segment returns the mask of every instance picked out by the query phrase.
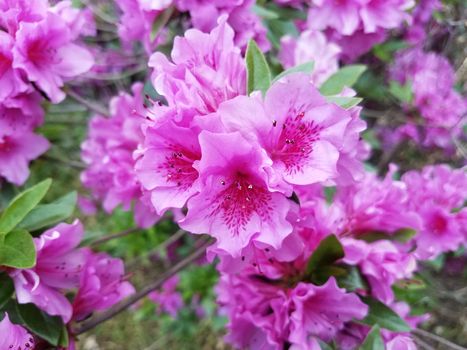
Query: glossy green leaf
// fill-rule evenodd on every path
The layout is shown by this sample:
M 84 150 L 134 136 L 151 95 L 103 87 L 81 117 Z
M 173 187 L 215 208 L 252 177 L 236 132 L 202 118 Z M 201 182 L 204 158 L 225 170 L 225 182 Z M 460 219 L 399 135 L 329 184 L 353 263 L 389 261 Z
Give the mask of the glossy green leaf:
M 327 101 L 335 104 L 345 109 L 348 109 L 357 105 L 362 101 L 362 98 L 354 97 L 331 96 L 330 96 L 325 96 L 325 97 Z
M 61 317 L 49 315 L 39 309 L 33 304 L 18 304 L 17 306 L 18 312 L 22 320 L 28 329 L 51 344 L 55 346 L 59 345 L 64 327 Z
M 1 242 L 0 240 L 0 266 L 6 266 L 16 268 L 30 268 L 34 266 L 36 262 L 36 251 L 32 236 L 25 230 L 21 229 L 15 229 L 7 234 Z
M 13 282 L 9 276 L 5 273 L 1 273 L 0 276 L 0 309 L 2 309 L 5 304 L 10 300 L 12 295 L 14 291 L 14 287 Z
M 32 209 L 34 209 L 46 194 L 52 182 L 51 179 L 47 179 L 23 192 L 16 196 L 6 209 L 5 209 L 0 218 L 0 236 L 5 235 L 16 227 Z
M 359 349 L 360 350 L 385 350 L 384 342 L 383 341 L 381 336 L 380 329 L 379 325 L 374 325 L 368 334 L 363 343 Z
M 280 17 L 278 13 L 263 6 L 257 5 L 257 4 L 253 6 L 253 10 L 256 14 L 262 18 L 267 19 L 276 19 L 280 18 Z
M 261 6 L 257 5 L 257 7 L 261 7 L 262 11 L 256 13 L 266 19 L 277 19 L 279 18 L 285 20 L 292 20 L 301 19 L 303 20 L 307 18 L 307 13 L 301 10 L 289 7 L 279 6 L 273 3 L 267 3 Z
M 268 29 L 267 37 L 274 47 L 278 49 L 281 47 L 280 41 L 283 36 L 288 35 L 295 37 L 298 37 L 299 33 L 294 21 L 290 20 L 274 19 L 269 20 L 265 20 L 265 23 Z
M 153 41 L 158 37 L 161 31 L 161 30 L 170 18 L 172 15 L 174 11 L 174 6 L 170 6 L 157 16 L 152 26 L 150 36 L 150 40 Z
M 387 306 L 381 302 L 373 298 L 369 297 L 362 297 L 362 301 L 369 306 L 369 310 L 368 314 L 365 319 L 359 322 L 372 326 L 378 324 L 383 328 L 393 331 L 398 332 L 408 332 L 412 329 L 409 326 L 400 316 Z
M 338 278 L 338 284 L 347 290 L 352 292 L 358 290 L 366 290 L 368 287 L 367 283 L 361 274 L 358 268 L 354 266 L 350 266 L 347 270 L 347 274 L 345 276 Z
M 325 95 L 336 95 L 342 92 L 345 87 L 352 87 L 358 80 L 367 68 L 365 65 L 349 65 L 342 68 L 337 72 L 330 77 L 327 81 L 323 83 L 320 89 L 321 93 Z
M 389 85 L 389 92 L 401 102 L 404 103 L 410 103 L 413 99 L 412 84 L 409 82 L 404 85 L 402 85 L 395 81 L 391 81 Z
M 307 275 L 311 275 L 315 271 L 324 266 L 327 266 L 344 257 L 344 251 L 342 246 L 339 241 L 335 235 L 330 235 L 322 240 L 319 245 L 316 249 L 311 256 L 308 261 L 306 272 Z
M 268 64 L 262 52 L 254 40 L 250 40 L 247 48 L 246 55 L 247 77 L 247 88 L 248 94 L 254 91 L 260 91 L 264 94 L 270 86 L 271 82 L 271 76 Z
M 358 237 L 360 239 L 370 243 L 380 240 L 387 240 L 400 242 L 405 243 L 409 242 L 417 233 L 414 229 L 407 228 L 397 230 L 393 233 L 379 232 L 378 231 L 374 232 L 370 232 L 362 234 Z
M 34 231 L 42 228 L 47 227 L 62 221 L 70 217 L 72 214 L 75 208 L 77 200 L 77 195 L 76 191 L 73 191 L 51 203 L 39 205 L 30 212 L 18 226 L 29 231 Z
M 318 340 L 318 342 L 320 346 L 321 350 L 333 350 L 333 347 L 332 347 L 326 343 L 320 340 Z
M 273 83 L 286 76 L 290 74 L 297 73 L 303 73 L 310 74 L 313 72 L 314 66 L 314 61 L 310 61 L 296 66 L 288 69 L 282 72 L 273 79 Z
M 326 200 L 327 203 L 330 204 L 333 202 L 336 191 L 337 190 L 335 186 L 327 186 L 329 187 L 324 187 L 324 192 Z

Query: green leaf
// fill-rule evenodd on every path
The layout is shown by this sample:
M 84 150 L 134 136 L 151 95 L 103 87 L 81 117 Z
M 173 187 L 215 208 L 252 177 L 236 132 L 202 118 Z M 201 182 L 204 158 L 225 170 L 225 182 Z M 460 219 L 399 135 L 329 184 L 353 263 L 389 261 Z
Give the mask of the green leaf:
M 320 90 L 323 95 L 336 95 L 342 92 L 345 87 L 352 87 L 358 80 L 367 68 L 365 65 L 349 65 L 342 68 L 334 74 L 321 86 Z
M 34 231 L 42 228 L 47 227 L 64 220 L 71 216 L 75 208 L 77 200 L 77 195 L 76 191 L 73 191 L 51 203 L 39 205 L 30 212 L 18 226 L 29 231 Z
M 378 324 L 383 328 L 393 331 L 398 332 L 408 332 L 412 329 L 409 326 L 400 316 L 387 306 L 381 302 L 373 298 L 369 297 L 361 297 L 364 303 L 369 306 L 369 311 L 367 316 L 363 320 L 359 322 L 369 325 L 373 325 Z
M 326 343 L 320 340 L 318 340 L 319 345 L 321 349 L 322 350 L 333 350 L 333 347 L 332 347 Z
M 64 327 L 61 317 L 48 315 L 39 309 L 33 304 L 18 304 L 17 307 L 19 314 L 24 323 L 29 330 L 56 347 L 59 345 Z
M 64 325 L 61 330 L 61 333 L 59 338 L 58 345 L 62 348 L 67 348 L 69 345 L 69 336 L 67 328 Z
M 278 13 L 267 8 L 256 4 L 256 5 L 253 6 L 253 12 L 254 12 L 259 16 L 265 19 L 277 19 L 279 18 L 279 14 Z
M 314 66 L 314 61 L 310 61 L 296 66 L 288 69 L 282 72 L 273 79 L 272 83 L 274 83 L 285 76 L 294 73 L 305 73 L 310 74 L 313 72 Z
M 50 187 L 52 181 L 51 179 L 47 179 L 21 193 L 13 199 L 13 200 L 5 210 L 0 218 L 0 236 L 4 236 L 18 225 L 29 212 L 40 202 L 47 192 Z
M 322 240 L 319 245 L 316 249 L 311 256 L 308 261 L 306 272 L 307 275 L 311 275 L 320 268 L 324 266 L 330 265 L 336 261 L 344 257 L 344 251 L 342 246 L 339 241 L 335 235 L 330 235 Z
M 150 40 L 153 41 L 157 38 L 163 26 L 165 25 L 172 15 L 174 11 L 174 6 L 170 6 L 160 14 L 159 14 L 154 22 L 153 22 L 150 35 Z
M 400 85 L 399 83 L 395 81 L 391 81 L 389 87 L 389 92 L 401 102 L 404 103 L 410 103 L 413 99 L 412 85 L 409 81 L 404 85 Z
M 380 232 L 378 231 L 361 234 L 358 238 L 361 240 L 371 243 L 380 240 L 387 240 L 400 242 L 405 243 L 409 242 L 417 233 L 417 231 L 410 228 L 405 228 L 397 230 L 393 233 Z
M 337 190 L 338 189 L 334 186 L 330 186 L 328 187 L 324 187 L 324 192 L 326 200 L 327 203 L 330 204 L 333 202 L 335 194 Z
M 393 57 L 396 52 L 403 49 L 408 47 L 408 43 L 402 40 L 390 40 L 378 45 L 377 45 L 373 47 L 373 51 L 374 55 L 380 59 L 385 62 L 389 62 Z
M 372 328 L 368 334 L 365 340 L 359 349 L 360 350 L 383 350 L 385 349 L 383 340 L 382 339 L 380 332 L 380 326 L 376 324 Z
M 32 236 L 25 230 L 17 229 L 8 233 L 4 238 L 3 242 L 0 242 L 0 266 L 6 266 L 16 268 L 30 268 L 34 266 L 36 262 L 36 251 Z
M 268 3 L 261 7 L 268 12 L 268 17 L 262 16 L 259 12 L 257 14 L 266 19 L 275 19 L 280 18 L 286 20 L 294 20 L 299 19 L 306 20 L 307 16 L 306 12 L 296 9 L 289 7 L 279 6 L 273 3 Z M 275 18 L 272 18 L 272 13 L 275 13 Z M 261 12 L 264 14 L 266 12 Z
M 365 280 L 362 276 L 358 268 L 354 266 L 351 266 L 347 268 L 348 272 L 345 276 L 338 278 L 338 284 L 347 290 L 352 292 L 358 290 L 367 290 L 368 288 L 367 282 Z
M 375 130 L 373 129 L 368 129 L 363 132 L 362 137 L 372 148 L 372 149 L 376 149 L 378 150 L 382 149 L 381 143 L 376 135 Z
M 276 19 L 274 20 L 265 20 L 265 23 L 268 29 L 267 37 L 275 48 L 280 49 L 281 45 L 280 41 L 282 37 L 286 35 L 290 35 L 294 37 L 298 37 L 299 33 L 296 26 L 294 22 L 290 20 L 282 20 Z
M 259 48 L 254 40 L 250 40 L 247 48 L 246 55 L 247 77 L 247 88 L 248 94 L 254 91 L 260 91 L 264 94 L 270 86 L 271 82 L 271 77 L 269 67 L 264 55 Z
M 336 104 L 341 107 L 345 109 L 348 109 L 357 105 L 362 101 L 362 98 L 354 97 L 331 96 L 325 96 L 325 97 L 328 102 Z
M 14 291 L 14 287 L 13 282 L 9 276 L 5 273 L 1 273 L 0 276 L 0 309 L 2 309 L 5 304 L 10 300 L 12 295 Z

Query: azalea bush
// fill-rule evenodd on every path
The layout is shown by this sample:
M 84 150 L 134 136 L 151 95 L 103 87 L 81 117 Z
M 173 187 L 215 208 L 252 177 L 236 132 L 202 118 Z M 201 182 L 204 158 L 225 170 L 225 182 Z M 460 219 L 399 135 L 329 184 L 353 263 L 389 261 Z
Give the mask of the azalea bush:
M 123 324 L 158 322 L 149 332 L 150 347 L 196 348 L 350 350 L 462 349 L 466 344 L 463 331 L 438 335 L 430 332 L 444 321 L 437 315 L 448 306 L 453 314 L 465 305 L 467 220 L 466 125 L 467 99 L 463 96 L 467 69 L 461 49 L 466 37 L 462 1 L 418 0 L 257 0 L 136 0 L 94 1 L 0 0 L 0 349 L 90 349 L 89 336 L 126 313 Z M 130 339 L 122 339 L 116 348 L 135 348 Z M 466 322 L 462 313 L 450 323 Z M 215 342 L 200 340 L 200 333 Z

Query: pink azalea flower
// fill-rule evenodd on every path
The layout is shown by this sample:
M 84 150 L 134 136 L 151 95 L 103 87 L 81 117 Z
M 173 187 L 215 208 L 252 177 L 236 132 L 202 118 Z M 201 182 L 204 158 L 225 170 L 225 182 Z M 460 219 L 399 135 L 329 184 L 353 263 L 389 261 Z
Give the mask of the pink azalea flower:
M 128 282 L 124 280 L 124 269 L 123 260 L 112 258 L 105 253 L 94 253 L 86 249 L 85 254 L 86 259 L 83 271 L 80 277 L 78 292 L 73 302 L 73 319 L 78 321 L 85 318 L 95 311 L 101 311 L 107 309 L 135 292 L 134 287 Z
M 366 173 L 364 179 L 359 182 L 355 182 L 348 186 L 339 188 L 335 197 L 336 201 L 336 205 L 341 207 L 345 213 L 345 220 L 341 223 L 339 231 L 342 236 L 350 233 L 355 236 L 364 235 L 371 232 L 380 231 L 391 233 L 401 229 L 418 229 L 420 226 L 420 221 L 418 216 L 413 210 L 409 210 L 407 203 L 409 196 L 407 192 L 407 187 L 403 182 L 393 180 L 393 176 L 396 168 L 392 166 L 385 178 L 381 181 L 374 173 Z
M 144 144 L 138 152 L 141 156 L 137 161 L 135 166 L 138 177 L 145 189 L 151 193 L 151 201 L 154 207 L 159 214 L 170 208 L 181 208 L 185 205 L 187 200 L 199 191 L 198 172 L 192 165 L 201 158 L 201 152 L 198 140 L 198 135 L 191 129 L 180 127 L 170 121 L 159 125 L 149 126 L 146 130 L 146 135 Z
M 159 306 L 159 312 L 164 312 L 170 315 L 175 318 L 179 309 L 183 306 L 183 302 L 181 294 L 176 290 L 179 280 L 178 276 L 176 275 L 166 281 L 162 286 L 161 291 L 156 291 L 152 292 L 148 295 L 149 299 L 155 303 Z
M 72 314 L 71 304 L 61 291 L 71 289 L 78 286 L 82 269 L 84 265 L 85 259 L 83 251 L 77 248 L 83 236 L 83 227 L 77 219 L 73 224 L 60 224 L 53 228 L 46 231 L 39 237 L 34 239 L 37 252 L 37 262 L 34 268 L 14 270 L 10 271 L 10 275 L 13 279 L 18 303 L 32 303 L 50 315 L 60 315 L 66 324 L 71 318 Z
M 71 1 L 67 0 L 62 0 L 50 8 L 50 12 L 54 13 L 58 15 L 66 22 L 71 34 L 73 39 L 77 39 L 80 35 L 87 36 L 96 36 L 96 28 L 93 13 L 90 8 L 85 9 L 81 9 L 74 7 Z
M 124 280 L 125 269 L 122 260 L 113 258 L 105 253 L 94 253 L 89 250 L 85 250 L 85 259 L 86 259 L 79 283 L 78 291 L 73 302 L 73 319 L 79 321 L 85 318 L 95 311 L 101 311 L 107 309 L 135 292 L 134 287 L 128 282 Z
M 0 334 L 2 335 L 0 338 L 0 349 L 6 349 L 4 350 L 13 349 L 29 349 L 33 350 L 35 345 L 34 339 L 23 327 L 14 324 L 10 322 L 9 317 L 7 312 L 2 321 L 0 321 Z
M 414 95 L 413 106 L 417 108 L 422 118 L 423 125 L 417 127 L 415 141 L 419 142 L 426 147 L 439 147 L 448 151 L 452 150 L 452 140 L 463 136 L 463 127 L 466 123 L 463 117 L 467 109 L 467 100 L 454 90 L 455 74 L 454 70 L 446 58 L 435 53 L 425 53 L 419 47 L 401 51 L 396 57 L 394 64 L 390 70 L 390 77 L 402 84 L 411 83 Z
M 291 314 L 291 329 L 289 339 L 294 345 L 296 349 L 320 349 L 317 340 L 320 339 L 327 342 L 332 340 L 340 329 L 344 329 L 344 323 L 356 319 L 363 319 L 366 315 L 368 311 L 368 307 L 354 293 L 348 293 L 343 289 L 338 287 L 335 280 L 332 276 L 323 286 L 316 286 L 302 282 L 295 287 L 292 293 L 291 298 L 295 306 L 295 310 Z
M 340 160 L 340 154 L 346 153 L 346 147 L 358 143 L 359 132 L 358 128 L 349 128 L 352 118 L 351 113 L 333 104 L 327 102 L 310 82 L 310 78 L 304 74 L 293 74 L 285 77 L 271 86 L 267 92 L 263 103 L 257 98 L 241 96 L 221 104 L 218 114 L 228 130 L 241 132 L 246 138 L 259 142 L 273 161 L 274 176 L 270 180 L 270 186 L 281 186 L 282 179 L 290 184 L 299 185 L 304 185 L 335 180 L 339 177 L 338 166 L 346 167 L 344 163 L 339 164 Z
M 73 37 L 65 21 L 60 17 L 55 14 L 49 12 L 45 18 L 39 22 L 31 23 L 22 22 L 16 34 L 16 43 L 13 52 L 14 61 L 13 67 L 24 71 L 28 79 L 33 82 L 55 103 L 62 101 L 65 97 L 64 92 L 60 89 L 63 85 L 65 80 L 86 72 L 92 67 L 94 61 L 92 55 L 85 49 L 71 42 Z
M 372 295 L 387 304 L 394 301 L 394 295 L 392 289 L 392 285 L 398 280 L 406 278 L 410 278 L 416 267 L 416 262 L 415 257 L 411 254 L 401 252 L 392 242 L 385 240 L 378 241 L 370 244 L 363 241 L 347 238 L 343 238 L 342 242 L 345 252 L 345 257 L 342 262 L 352 265 L 358 265 L 362 273 L 370 284 Z
M 329 41 L 339 46 L 341 50 L 340 57 L 341 60 L 347 63 L 353 62 L 362 55 L 370 51 L 374 46 L 383 42 L 387 39 L 388 33 L 383 29 L 379 29 L 371 33 L 365 33 L 363 29 L 359 29 L 350 35 L 344 35 L 336 30 L 330 30 L 326 31 L 327 36 Z
M 312 29 L 322 30 L 330 27 L 338 31 L 344 35 L 351 35 L 361 26 L 365 33 L 374 33 L 379 28 L 389 29 L 396 28 L 403 22 L 411 20 L 407 12 L 414 4 L 414 0 L 341 0 L 337 1 L 317 0 L 312 0 L 313 5 L 310 9 L 308 17 L 308 23 Z
M 153 83 L 156 90 L 167 99 L 169 106 L 175 107 L 188 124 L 194 115 L 205 115 L 216 111 L 220 103 L 239 95 L 245 94 L 246 78 L 245 65 L 239 49 L 234 46 L 233 39 L 234 34 L 225 17 L 221 17 L 218 25 L 208 35 L 195 29 L 187 30 L 184 37 L 176 37 L 171 55 L 173 64 L 161 53 L 157 52 L 151 56 L 149 66 L 153 68 Z
M 453 170 L 446 165 L 426 166 L 421 172 L 413 171 L 408 172 L 402 176 L 402 181 L 406 184 L 409 191 L 409 207 L 418 213 L 422 222 L 420 231 L 415 238 L 417 245 L 416 255 L 422 259 L 431 259 L 443 252 L 456 250 L 461 243 L 465 242 L 462 221 L 462 213 L 452 213 L 454 209 L 462 208 L 467 197 L 467 176 L 464 169 Z
M 28 131 L 19 134 L 5 135 L 0 135 L 0 161 L 2 164 L 0 171 L 0 175 L 8 180 L 8 181 L 17 185 L 22 185 L 27 179 L 29 175 L 28 165 L 30 161 L 36 158 L 45 152 L 49 147 L 48 141 L 43 137 Z
M 188 213 L 185 219 L 180 222 L 181 227 L 193 233 L 209 233 L 217 239 L 219 248 L 234 256 L 238 256 L 243 248 L 252 240 L 269 244 L 275 248 L 279 248 L 283 240 L 292 230 L 291 226 L 286 220 L 289 204 L 287 198 L 281 193 L 268 191 L 267 174 L 264 168 L 272 163 L 258 147 L 245 139 L 239 133 L 219 134 L 203 131 L 199 137 L 202 157 L 197 166 L 202 184 L 202 191 L 188 201 Z
M 158 44 L 165 40 L 166 29 L 162 27 L 154 38 L 152 32 L 153 24 L 161 13 L 171 5 L 172 0 L 116 0 L 116 4 L 120 9 L 122 13 L 118 26 L 118 33 L 124 44 L 127 49 L 131 50 L 133 42 L 142 42 L 145 49 L 148 54 L 154 51 Z
M 233 29 L 235 33 L 235 45 L 244 49 L 250 39 L 254 39 L 263 50 L 268 50 L 270 45 L 266 37 L 266 30 L 262 24 L 259 17 L 254 13 L 252 8 L 255 3 L 254 0 L 176 0 L 177 8 L 181 11 L 189 11 L 193 27 L 205 32 L 210 32 L 216 25 L 216 20 L 223 16 L 228 16 L 227 22 Z
M 144 227 L 150 227 L 159 219 L 158 215 L 152 210 L 148 200 L 143 199 L 144 195 L 134 169 L 135 163 L 133 155 L 143 137 L 141 128 L 146 119 L 143 117 L 144 111 L 142 90 L 143 84 L 134 84 L 133 89 L 133 95 L 122 93 L 111 100 L 110 105 L 111 118 L 97 116 L 91 119 L 89 136 L 82 145 L 82 159 L 89 166 L 81 175 L 81 180 L 86 187 L 92 190 L 92 194 L 98 199 L 103 201 L 103 206 L 106 211 L 110 212 L 120 205 L 126 210 L 130 210 L 133 202 L 137 203 L 138 213 L 135 217 L 139 226 Z M 143 211 L 147 215 L 140 215 Z
M 311 77 L 312 84 L 319 86 L 338 70 L 338 59 L 341 49 L 335 44 L 328 42 L 325 35 L 318 31 L 305 30 L 301 33 L 298 39 L 288 35 L 281 38 L 281 49 L 279 54 L 279 58 L 285 69 L 311 61 L 315 62 Z
M 413 339 L 412 339 L 408 336 L 403 335 L 399 335 L 388 341 L 385 345 L 387 350 L 415 350 L 418 348 L 417 347 Z
M 44 137 L 34 134 L 31 130 L 36 121 L 23 113 L 19 108 L 8 108 L 0 103 L 0 162 L 2 165 L 0 168 L 0 177 L 5 177 L 8 181 L 17 185 L 21 185 L 25 182 L 29 175 L 28 165 L 30 161 L 38 157 L 46 151 L 49 147 L 49 143 Z M 25 112 L 27 112 L 27 105 L 19 104 L 25 107 Z M 35 118 L 41 118 L 40 114 Z
M 27 86 L 20 77 L 20 72 L 12 67 L 13 61 L 12 51 L 14 44 L 14 39 L 8 34 L 0 30 L 0 100 L 3 101 L 18 94 L 27 90 Z
M 0 0 L 0 27 L 4 28 L 8 33 L 14 37 L 19 27 L 22 22 L 31 23 L 40 21 L 45 17 L 49 6 L 48 0 Z
M 228 317 L 226 341 L 238 348 L 246 348 L 254 350 L 267 349 L 281 349 L 283 344 L 287 339 L 287 328 L 289 303 L 286 293 L 280 289 L 244 275 L 221 275 L 219 283 L 216 287 L 220 312 Z
M 171 6 L 174 1 L 172 0 L 138 0 L 142 9 L 147 10 L 163 10 Z

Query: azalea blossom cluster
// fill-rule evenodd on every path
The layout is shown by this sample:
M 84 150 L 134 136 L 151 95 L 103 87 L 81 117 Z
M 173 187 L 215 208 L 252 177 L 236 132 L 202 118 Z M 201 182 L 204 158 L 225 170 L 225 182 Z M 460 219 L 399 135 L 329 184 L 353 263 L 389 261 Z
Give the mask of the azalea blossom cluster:
M 393 285 L 412 278 L 417 268 L 417 261 L 435 258 L 440 253 L 455 250 L 466 242 L 464 201 L 467 195 L 467 176 L 464 170 L 453 170 L 446 166 L 434 166 L 404 174 L 400 180 L 394 180 L 395 166 L 383 180 L 363 170 L 363 161 L 368 155 L 367 145 L 359 138 L 366 125 L 359 117 L 361 107 L 344 108 L 330 101 L 317 90 L 311 74 L 291 73 L 278 79 L 263 93 L 256 91 L 247 94 L 247 73 L 241 49 L 235 46 L 235 36 L 225 17 L 221 17 L 217 26 L 209 33 L 190 28 L 183 37 L 176 37 L 170 59 L 161 53 L 152 54 L 149 64 L 153 70 L 152 81 L 157 93 L 163 96 L 164 102 L 150 100 L 147 109 L 143 108 L 141 96 L 120 95 L 112 103 L 126 97 L 132 107 L 117 108 L 101 127 L 93 120 L 89 138 L 83 145 L 83 159 L 91 165 L 82 177 L 85 183 L 98 177 L 86 175 L 95 167 L 111 180 L 98 187 L 106 201 L 121 189 L 123 197 L 114 203 L 138 202 L 142 193 L 158 216 L 169 210 L 176 210 L 179 227 L 193 234 L 209 234 L 217 240 L 208 250 L 208 257 L 219 259 L 218 269 L 221 277 L 217 290 L 220 309 L 229 319 L 227 341 L 239 348 L 263 349 L 270 348 L 320 349 L 320 342 L 336 342 L 340 349 L 356 349 L 364 342 L 371 328 L 365 321 L 374 302 L 384 304 L 405 320 L 405 329 L 384 329 L 381 334 L 388 349 L 416 349 L 409 331 L 426 318 L 410 316 L 410 306 L 397 300 L 392 289 Z M 182 305 L 175 278 L 166 283 L 162 291 L 151 295 L 163 311 L 174 315 Z M 327 244 L 342 251 L 330 260 L 318 258 Z M 92 146 L 97 139 L 99 145 L 108 145 L 106 166 L 100 167 L 100 146 Z M 123 185 L 128 183 L 138 189 L 136 196 Z M 136 137 L 122 153 L 120 145 Z M 335 191 L 331 202 L 325 193 L 331 189 Z M 358 284 L 349 282 L 351 274 L 358 277 Z M 131 127 L 121 127 L 126 122 L 134 121 Z
M 78 247 L 84 235 L 83 225 L 76 219 L 72 224 L 62 223 L 45 231 L 34 240 L 37 257 L 36 265 L 29 269 L 22 269 L 6 268 L 6 271 L 13 280 L 17 303 L 22 304 L 32 303 L 49 315 L 61 317 L 64 324 L 85 319 L 94 312 L 105 310 L 134 292 L 133 286 L 125 280 L 123 262 L 104 253 L 94 253 L 88 248 Z M 0 324 L 1 339 L 0 344 L 7 344 L 1 349 L 23 349 L 34 348 L 34 338 L 22 328 L 9 322 L 8 313 Z M 71 338 L 69 349 L 73 349 L 74 342 Z M 69 298 L 70 293 L 75 293 L 71 302 Z
M 406 50 L 398 54 L 393 65 L 390 69 L 390 77 L 402 85 L 408 84 L 413 89 L 413 101 L 406 106 L 408 119 L 406 124 L 391 132 L 391 138 L 409 138 L 426 147 L 437 147 L 448 151 L 453 149 L 453 141 L 462 138 L 463 128 L 466 124 L 465 117 L 467 110 L 467 100 L 458 93 L 454 88 L 456 78 L 454 70 L 446 58 L 433 52 L 424 52 L 422 48 L 415 47 Z
M 17 185 L 23 184 L 29 175 L 28 164 L 47 150 L 49 146 L 48 141 L 43 137 L 34 133 L 35 129 L 43 123 L 43 113 L 41 103 L 45 98 L 55 104 L 65 99 L 65 94 L 61 89 L 66 81 L 88 71 L 93 66 L 93 58 L 89 51 L 79 44 L 81 35 L 93 34 L 92 19 L 89 12 L 72 8 L 71 1 L 63 1 L 52 7 L 46 0 L 25 1 L 21 0 L 1 0 L 0 5 L 0 161 L 0 177 Z
M 82 145 L 82 159 L 88 166 L 81 176 L 82 184 L 90 190 L 95 200 L 102 201 L 104 210 L 110 214 L 120 204 L 124 210 L 131 210 L 134 203 L 135 222 L 141 227 L 151 227 L 159 218 L 150 204 L 149 196 L 143 190 L 139 181 L 136 176 L 133 153 L 143 138 L 141 126 L 145 120 L 142 116 L 144 112 L 143 95 L 143 85 L 138 83 L 133 86 L 133 95 L 122 93 L 110 101 L 110 117 L 98 116 L 93 117 L 90 122 L 88 138 Z
M 400 181 L 394 181 L 392 171 L 382 181 L 372 174 L 367 174 L 363 180 L 350 186 L 338 187 L 332 205 L 328 203 L 321 188 L 304 188 L 298 191 L 300 202 L 288 216 L 294 225 L 294 231 L 286 237 L 280 249 L 252 242 L 240 259 L 222 258 L 218 268 L 222 276 L 218 288 L 218 301 L 229 320 L 227 340 L 239 348 L 264 349 L 279 349 L 288 344 L 297 349 L 320 349 L 319 342 L 335 341 L 339 349 L 357 349 L 371 329 L 360 322 L 370 311 L 364 301 L 370 296 L 390 307 L 402 317 L 410 327 L 415 327 L 427 316 L 410 316 L 408 305 L 395 299 L 392 287 L 400 281 L 409 280 L 417 269 L 417 261 L 436 257 L 439 253 L 454 250 L 466 243 L 465 208 L 459 211 L 466 196 L 467 176 L 464 170 L 453 170 L 446 166 L 426 167 L 422 172 L 412 171 L 405 174 Z M 325 265 L 310 271 L 314 253 L 319 251 L 320 243 L 326 241 L 331 233 L 335 233 L 343 247 L 344 255 L 334 266 L 335 271 Z M 381 333 L 388 349 L 413 349 L 417 348 L 407 332 L 385 331 Z M 412 227 L 418 234 L 406 241 L 400 241 L 397 235 Z M 355 283 L 348 271 L 356 267 L 364 283 Z M 454 193 L 453 188 L 462 189 L 461 193 Z
M 130 43 L 141 40 L 149 54 L 158 44 L 164 41 L 164 28 L 160 28 L 159 32 L 154 33 L 153 23 L 176 11 L 189 14 L 189 25 L 204 32 L 209 32 L 216 26 L 218 18 L 223 15 L 228 15 L 228 22 L 235 32 L 235 42 L 237 46 L 245 48 L 249 39 L 255 39 L 262 49 L 266 50 L 271 46 L 266 38 L 266 30 L 262 24 L 258 15 L 253 12 L 255 0 L 237 0 L 233 1 L 227 0 L 214 1 L 196 0 L 166 0 L 162 1 L 140 0 L 117 0 L 117 4 L 122 13 L 118 29 L 123 42 Z

